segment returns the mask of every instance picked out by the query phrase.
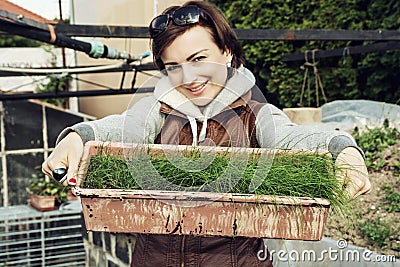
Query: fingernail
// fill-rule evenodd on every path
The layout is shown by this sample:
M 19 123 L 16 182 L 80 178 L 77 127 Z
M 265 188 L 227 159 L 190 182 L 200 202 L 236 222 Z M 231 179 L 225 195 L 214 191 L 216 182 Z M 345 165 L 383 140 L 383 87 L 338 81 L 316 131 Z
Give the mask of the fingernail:
M 72 178 L 69 179 L 68 182 L 69 185 L 76 185 L 77 181 L 76 179 L 72 177 Z

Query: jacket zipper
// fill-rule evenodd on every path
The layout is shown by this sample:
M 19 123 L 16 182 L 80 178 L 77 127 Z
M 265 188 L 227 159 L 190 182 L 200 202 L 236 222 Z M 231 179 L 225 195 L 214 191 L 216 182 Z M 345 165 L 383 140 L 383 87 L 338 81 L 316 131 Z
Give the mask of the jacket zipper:
M 185 261 L 184 252 L 185 248 L 184 250 L 185 244 L 185 235 L 183 235 L 181 243 L 181 267 L 184 267 L 185 265 Z

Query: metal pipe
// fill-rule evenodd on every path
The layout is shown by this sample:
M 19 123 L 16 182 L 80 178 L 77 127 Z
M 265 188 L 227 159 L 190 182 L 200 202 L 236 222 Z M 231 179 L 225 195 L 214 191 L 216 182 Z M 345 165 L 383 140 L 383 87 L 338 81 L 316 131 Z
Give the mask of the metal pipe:
M 61 34 L 56 34 L 56 39 L 52 44 L 51 39 L 51 35 L 49 31 L 46 31 L 32 27 L 9 21 L 0 18 L 0 25 L 3 31 L 17 35 L 44 42 L 63 47 L 69 48 L 87 53 L 89 53 L 91 49 L 90 43 L 84 42 L 78 40 L 72 39 Z
M 135 60 L 137 59 L 132 59 L 130 55 L 125 52 L 119 51 L 113 48 L 108 47 L 102 43 L 97 41 L 87 42 L 80 41 L 66 36 L 61 34 L 56 33 L 52 25 L 48 25 L 50 31 L 47 31 L 26 25 L 21 24 L 6 20 L 0 18 L 0 29 L 6 32 L 17 35 L 44 42 L 61 47 L 68 48 L 86 53 L 91 57 L 96 58 L 122 59 L 131 60 Z
M 59 92 L 37 93 L 5 94 L 0 94 L 0 101 L 13 100 L 37 99 L 57 98 L 80 97 L 98 96 L 111 95 L 129 94 L 142 93 L 149 93 L 154 91 L 154 87 L 145 87 L 147 88 L 131 89 L 119 89 L 97 90 L 74 91 L 64 92 Z

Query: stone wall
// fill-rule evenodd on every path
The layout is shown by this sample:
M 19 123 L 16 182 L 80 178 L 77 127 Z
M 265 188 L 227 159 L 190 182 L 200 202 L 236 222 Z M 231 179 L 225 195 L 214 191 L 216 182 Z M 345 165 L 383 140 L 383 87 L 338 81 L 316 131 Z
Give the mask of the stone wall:
M 86 267 L 129 267 L 131 261 L 133 249 L 135 244 L 136 236 L 133 234 L 113 233 L 103 232 L 88 232 L 84 231 L 84 244 L 86 255 Z

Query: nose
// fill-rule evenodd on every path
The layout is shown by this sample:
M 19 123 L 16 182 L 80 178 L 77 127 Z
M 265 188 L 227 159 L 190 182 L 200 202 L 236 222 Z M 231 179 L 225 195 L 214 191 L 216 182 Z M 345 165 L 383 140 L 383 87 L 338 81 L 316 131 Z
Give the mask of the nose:
M 185 84 L 189 84 L 197 80 L 197 74 L 194 67 L 189 63 L 184 63 L 186 64 L 182 64 L 182 83 Z

